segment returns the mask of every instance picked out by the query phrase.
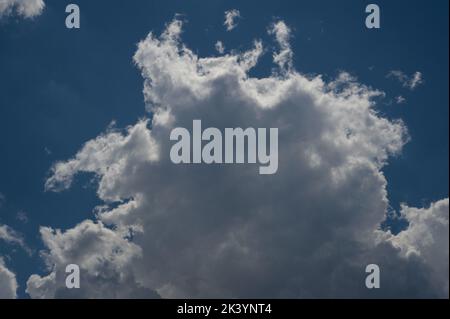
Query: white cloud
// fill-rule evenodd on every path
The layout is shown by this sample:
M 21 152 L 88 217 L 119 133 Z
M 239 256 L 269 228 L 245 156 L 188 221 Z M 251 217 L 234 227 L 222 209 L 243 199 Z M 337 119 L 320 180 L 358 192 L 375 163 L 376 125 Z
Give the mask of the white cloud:
M 423 83 L 422 74 L 421 72 L 415 72 L 411 80 L 410 79 L 409 87 L 410 89 L 414 89 L 419 85 Z
M 225 48 L 222 42 L 223 41 L 217 41 L 215 45 L 215 49 L 216 49 L 218 53 L 223 54 L 225 50 Z
M 407 257 L 414 255 L 419 256 L 433 271 L 433 276 L 436 282 L 436 286 L 442 287 L 448 296 L 449 282 L 449 202 L 448 198 L 431 204 L 429 208 L 414 208 L 403 205 L 401 210 L 401 214 L 409 223 L 408 229 L 390 238 L 395 247 L 400 248 L 403 255 Z
M 31 18 L 41 14 L 45 6 L 44 0 L 0 0 L 0 17 L 3 15 L 9 15 L 15 13 L 26 18 Z
M 281 21 L 270 28 L 281 48 L 273 57 L 278 70 L 268 77 L 256 78 L 248 75 L 264 51 L 262 42 L 256 41 L 248 51 L 216 57 L 199 57 L 180 41 L 182 22 L 174 20 L 159 38 L 151 33 L 139 44 L 134 59 L 144 78 L 144 95 L 148 110 L 156 115 L 150 123 L 144 119 L 124 131 L 110 130 L 85 144 L 71 160 L 55 163 L 46 184 L 47 191 L 69 189 L 75 175 L 81 172 L 94 173 L 99 180 L 97 194 L 106 204 L 96 210 L 96 224 L 88 220 L 64 233 L 45 228 L 41 233 L 47 248 L 48 276 L 32 276 L 27 285 L 32 297 L 65 295 L 60 272 L 67 263 L 82 263 L 92 282 L 105 277 L 123 290 L 123 297 L 138 284 L 156 291 L 163 297 L 374 297 L 442 296 L 442 291 L 431 285 L 429 266 L 421 257 L 408 258 L 387 239 L 379 243 L 379 228 L 388 208 L 386 181 L 382 169 L 390 157 L 400 153 L 408 138 L 407 129 L 401 121 L 388 120 L 375 111 L 373 98 L 383 93 L 360 84 L 354 76 L 344 72 L 328 83 L 321 76 L 309 77 L 294 70 L 289 42 L 289 29 Z M 279 166 L 277 174 L 261 176 L 249 165 L 175 165 L 169 160 L 170 132 L 173 127 L 191 127 L 193 119 L 201 119 L 204 127 L 279 127 Z M 384 277 L 382 290 L 370 291 L 364 287 L 365 266 L 370 263 L 380 263 Z M 95 257 L 99 254 L 107 265 L 133 279 L 125 282 L 110 279 L 109 273 L 99 269 Z M 111 286 L 85 283 L 90 288 L 82 296 L 110 296 Z M 115 259 L 112 246 L 123 247 L 121 258 Z M 86 237 L 84 228 L 91 230 Z
M 0 299 L 12 299 L 16 298 L 16 294 L 17 288 L 18 287 L 16 278 L 15 274 L 8 269 L 5 265 L 3 258 L 0 255 Z
M 131 265 L 141 256 L 141 248 L 127 240 L 124 236 L 107 228 L 101 223 L 94 223 L 90 221 L 86 221 L 65 232 L 46 227 L 42 227 L 40 231 L 44 243 L 49 250 L 49 254 L 44 254 L 44 259 L 51 273 L 47 276 L 32 275 L 27 282 L 27 293 L 34 298 L 153 298 L 158 297 L 156 293 L 144 287 L 137 282 L 131 270 Z M 69 264 L 77 264 L 80 268 L 80 272 L 82 279 L 79 289 L 66 290 L 65 283 L 66 276 L 65 267 Z
M 22 235 L 10 227 L 9 226 L 0 224 L 0 240 L 2 240 L 10 244 L 14 244 L 19 246 L 24 249 L 27 253 L 31 254 L 31 251 L 26 244 L 24 239 Z
M 402 86 L 411 90 L 413 90 L 423 83 L 422 73 L 417 71 L 410 77 L 403 72 L 398 70 L 392 70 L 394 71 L 390 71 L 387 75 L 388 78 L 393 77 L 397 79 L 402 85 Z
M 397 104 L 402 104 L 406 102 L 406 99 L 402 96 L 400 95 L 396 97 L 395 96 L 395 100 Z
M 100 136 L 94 140 L 90 141 L 84 146 L 83 151 L 79 152 L 76 158 L 69 162 L 63 163 L 57 163 L 53 168 L 53 175 L 46 181 L 45 188 L 54 190 L 66 188 L 70 186 L 74 174 L 81 171 L 110 173 L 115 172 L 120 173 L 128 170 L 130 174 L 147 162 L 151 162 L 157 160 L 159 156 L 158 148 L 146 127 L 148 121 L 140 121 L 139 123 L 127 129 L 128 136 L 123 137 L 121 133 L 112 131 Z M 102 198 L 111 201 L 118 201 L 120 198 L 112 194 L 110 199 L 108 194 L 98 194 Z M 143 144 L 146 147 L 138 147 Z M 112 180 L 115 177 L 111 176 Z
M 237 19 L 241 17 L 240 15 L 240 11 L 236 9 L 230 9 L 232 10 L 225 11 L 225 17 L 224 26 L 226 26 L 227 31 L 230 31 L 237 27 Z
M 279 65 L 280 69 L 284 70 L 286 69 L 288 70 L 292 68 L 292 63 L 293 53 L 290 46 L 289 40 L 291 35 L 291 31 L 289 27 L 282 21 L 277 21 L 279 22 L 274 23 L 269 30 L 269 34 L 275 35 L 276 40 L 280 47 L 280 52 L 274 53 L 273 57 L 275 63 Z

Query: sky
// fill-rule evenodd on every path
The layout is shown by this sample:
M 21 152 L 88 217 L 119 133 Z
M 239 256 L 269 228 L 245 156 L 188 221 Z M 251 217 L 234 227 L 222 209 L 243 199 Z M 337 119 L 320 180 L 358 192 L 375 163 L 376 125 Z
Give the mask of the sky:
M 0 281 L 7 288 L 0 296 L 57 298 L 62 297 L 295 297 L 448 297 L 448 1 L 376 1 L 381 11 L 381 29 L 366 29 L 366 1 L 141 1 L 76 1 L 81 11 L 81 28 L 67 29 L 65 8 L 71 1 L 32 0 L 26 1 L 0 0 Z M 195 117 L 214 127 L 280 127 L 280 170 L 273 176 L 261 177 L 252 166 L 175 166 L 167 160 L 170 129 L 176 126 L 190 127 Z M 64 288 L 64 266 L 76 262 L 90 283 L 71 291 Z M 364 288 L 365 264 L 380 263 L 385 286 L 375 291 Z

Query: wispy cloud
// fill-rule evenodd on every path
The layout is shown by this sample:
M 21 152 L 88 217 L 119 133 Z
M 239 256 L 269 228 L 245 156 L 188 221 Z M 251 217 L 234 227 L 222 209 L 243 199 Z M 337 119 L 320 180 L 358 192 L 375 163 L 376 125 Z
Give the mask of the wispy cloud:
M 236 20 L 241 17 L 240 15 L 240 11 L 236 9 L 230 9 L 232 10 L 225 11 L 225 19 L 224 24 L 226 27 L 227 31 L 231 31 L 232 30 L 237 26 L 237 22 Z
M 268 33 L 275 36 L 275 39 L 280 47 L 280 51 L 273 54 L 273 58 L 275 63 L 279 65 L 281 70 L 288 70 L 292 68 L 292 63 L 293 53 L 291 49 L 289 40 L 291 36 L 291 31 L 289 27 L 282 21 L 278 21 L 272 25 L 269 29 Z
M 413 74 L 409 76 L 402 71 L 398 70 L 392 70 L 385 76 L 388 78 L 394 78 L 398 80 L 402 85 L 402 86 L 411 90 L 413 90 L 423 83 L 423 77 L 421 72 L 417 71 Z
M 398 104 L 402 104 L 406 102 L 406 97 L 405 99 L 402 95 L 398 95 L 400 96 L 395 97 L 395 102 Z
M 225 47 L 221 41 L 217 41 L 215 45 L 215 49 L 221 54 L 223 54 L 225 50 Z
M 9 244 L 17 245 L 24 249 L 29 255 L 33 252 L 31 250 L 26 244 L 22 234 L 19 233 L 13 229 L 9 226 L 0 224 L 0 240 L 2 240 L 8 243 Z

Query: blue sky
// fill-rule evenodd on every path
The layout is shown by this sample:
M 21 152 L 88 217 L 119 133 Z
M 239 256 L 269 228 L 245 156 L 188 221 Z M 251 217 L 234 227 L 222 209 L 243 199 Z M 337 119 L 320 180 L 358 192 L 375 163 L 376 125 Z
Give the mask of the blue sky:
M 388 119 L 402 119 L 408 128 L 411 139 L 397 158 L 391 159 L 384 169 L 388 183 L 388 196 L 393 209 L 398 210 L 401 202 L 420 207 L 448 196 L 448 167 L 449 155 L 448 132 L 448 36 L 448 1 L 375 1 L 381 7 L 381 30 L 369 30 L 364 26 L 366 1 L 151 1 L 55 1 L 47 0 L 43 14 L 33 19 L 23 19 L 13 16 L 0 19 L 0 192 L 5 198 L 0 208 L 0 224 L 6 224 L 23 234 L 28 244 L 35 252 L 43 248 L 38 231 L 40 225 L 64 229 L 93 216 L 92 208 L 101 203 L 96 194 L 95 182 L 91 175 L 78 176 L 71 191 L 58 193 L 44 192 L 44 182 L 54 161 L 70 158 L 88 140 L 100 134 L 114 119 L 118 128 L 130 125 L 146 114 L 142 90 L 142 78 L 132 59 L 136 46 L 152 29 L 158 35 L 177 12 L 187 22 L 182 37 L 184 42 L 200 56 L 217 55 L 214 45 L 219 38 L 229 48 L 248 49 L 255 37 L 275 46 L 266 31 L 268 24 L 281 17 L 292 30 L 293 38 L 291 42 L 296 70 L 308 74 L 321 74 L 330 80 L 342 69 L 357 77 L 358 81 L 386 93 L 386 97 L 378 99 L 377 110 Z M 0 255 L 9 256 L 5 262 L 16 273 L 20 287 L 18 297 L 25 297 L 26 280 L 31 273 L 44 273 L 44 266 L 37 253 L 30 256 L 18 248 L 0 243 Z M 418 70 L 423 76 L 423 83 L 413 90 L 404 87 L 393 78 L 386 77 L 391 70 L 400 70 L 409 76 Z M 76 30 L 65 29 L 65 5 L 76 2 L 81 8 L 81 28 Z M 240 9 L 241 17 L 237 32 L 227 32 L 223 26 L 223 12 L 232 8 Z M 251 74 L 257 76 L 269 75 L 273 66 L 269 53 Z M 25 212 L 28 220 L 24 222 L 16 218 L 19 211 Z M 406 103 L 396 104 L 393 100 L 400 95 L 406 99 Z M 393 221 L 391 226 L 398 231 L 404 223 Z

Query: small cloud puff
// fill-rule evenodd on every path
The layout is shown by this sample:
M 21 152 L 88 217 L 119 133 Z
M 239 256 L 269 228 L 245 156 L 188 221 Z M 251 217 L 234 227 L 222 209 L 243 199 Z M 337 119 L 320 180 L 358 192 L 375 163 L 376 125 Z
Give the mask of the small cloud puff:
M 230 31 L 234 29 L 237 25 L 237 24 L 236 20 L 241 17 L 240 15 L 240 11 L 236 9 L 230 9 L 232 10 L 225 11 L 225 19 L 224 24 L 226 27 L 227 31 Z
M 398 104 L 402 104 L 406 102 L 406 98 L 402 97 L 404 96 L 398 95 L 400 96 L 395 97 L 395 102 Z
M 393 70 L 388 73 L 386 77 L 388 78 L 392 78 L 392 77 L 396 79 L 401 83 L 403 87 L 413 90 L 423 83 L 423 79 L 422 74 L 421 72 L 417 71 L 411 76 L 409 77 L 408 75 L 401 71 L 397 70 Z
M 225 47 L 221 41 L 217 41 L 215 45 L 215 49 L 216 49 L 218 53 L 223 54 L 225 50 Z

